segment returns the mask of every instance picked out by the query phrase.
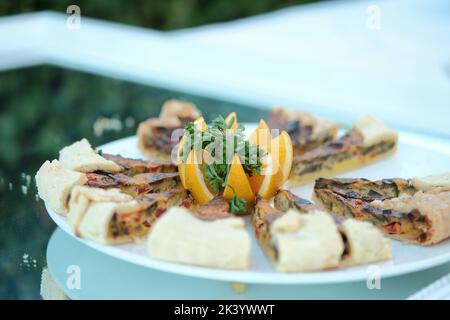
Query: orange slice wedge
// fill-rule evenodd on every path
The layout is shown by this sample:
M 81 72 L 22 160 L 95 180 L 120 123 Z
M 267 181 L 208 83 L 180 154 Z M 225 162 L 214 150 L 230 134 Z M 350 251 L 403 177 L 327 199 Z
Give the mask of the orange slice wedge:
M 293 155 L 293 148 L 290 136 L 286 131 L 282 131 L 280 135 L 273 139 L 271 145 L 271 153 L 273 157 L 278 157 L 279 167 L 282 173 L 283 179 L 283 184 L 288 178 L 292 167 Z
M 249 137 L 249 141 L 263 148 L 269 152 L 272 139 L 270 129 L 266 123 L 263 119 L 261 119 L 258 126 L 252 133 Z M 250 176 L 249 179 L 250 184 L 254 193 L 257 195 L 264 179 L 264 175 L 259 176 Z
M 186 164 L 182 162 L 181 155 L 182 155 L 185 143 L 185 136 L 183 136 L 180 141 L 178 150 L 177 157 L 178 170 L 181 182 L 184 188 L 187 189 L 185 167 L 186 169 Z M 198 130 L 203 131 L 207 131 L 208 127 L 202 116 L 194 121 L 194 127 Z
M 237 116 L 235 112 L 231 112 L 225 119 L 225 121 L 229 126 L 231 122 L 232 124 L 229 130 L 236 130 L 238 122 Z
M 199 161 L 202 161 L 203 156 L 201 151 L 192 150 L 189 154 L 185 166 L 185 181 L 187 189 L 191 192 L 192 195 L 199 204 L 204 204 L 213 199 L 214 195 L 208 187 L 203 171 L 203 164 Z
M 270 150 L 270 146 L 272 139 L 270 129 L 266 123 L 263 119 L 261 119 L 258 126 L 249 137 L 249 141 L 259 146 L 264 148 L 268 151 Z
M 258 195 L 266 199 L 268 199 L 274 196 L 284 182 L 283 173 L 279 166 L 278 157 L 272 155 L 274 154 L 270 153 L 264 158 L 264 166 L 262 174 L 263 178 L 260 187 L 258 191 Z
M 246 201 L 248 210 L 253 205 L 255 200 L 255 196 L 253 191 L 251 187 L 247 176 L 239 159 L 239 155 L 234 155 L 230 170 L 228 174 L 226 187 L 225 187 L 223 195 L 226 200 L 231 200 L 235 194 L 237 197 Z
M 185 143 L 185 136 L 183 136 L 180 141 L 179 144 L 177 155 L 177 159 L 178 171 L 183 188 L 187 189 L 185 175 L 185 169 L 186 165 L 182 160 L 182 155 Z

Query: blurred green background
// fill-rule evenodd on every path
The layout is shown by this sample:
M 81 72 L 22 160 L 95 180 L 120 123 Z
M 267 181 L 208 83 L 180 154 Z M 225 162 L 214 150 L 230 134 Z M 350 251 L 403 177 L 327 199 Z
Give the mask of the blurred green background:
M 18 1 L 0 1 L 0 16 L 42 10 L 52 10 L 66 13 L 66 8 L 70 5 L 78 5 L 81 9 L 81 15 L 107 20 L 161 30 L 169 30 L 197 26 L 210 23 L 227 21 L 263 13 L 299 4 L 318 2 L 317 0 L 249 0 L 242 1 L 234 0 L 133 0 L 129 1 L 119 0 L 22 0 Z
M 219 114 L 224 114 L 237 109 L 240 121 L 249 121 L 266 115 L 265 111 L 221 101 L 136 84 L 43 65 L 29 68 L 5 71 L 0 71 L 0 192 L 0 299 L 40 299 L 39 290 L 41 270 L 46 264 L 45 253 L 48 240 L 55 227 L 48 217 L 41 201 L 36 198 L 34 173 L 45 160 L 55 158 L 62 147 L 85 136 L 94 146 L 134 134 L 138 123 L 146 118 L 157 115 L 162 104 L 166 99 L 177 98 L 195 102 L 209 120 Z M 43 10 L 65 11 L 68 5 L 73 4 L 80 6 L 83 15 L 107 20 L 163 30 L 169 30 L 240 18 L 312 1 L 275 1 L 271 0 L 243 1 L 216 0 L 212 1 L 187 0 L 129 1 L 106 0 L 98 1 L 77 1 L 24 0 L 20 1 L 0 1 L 0 16 Z M 115 119 L 122 127 L 95 134 L 95 125 L 101 118 Z

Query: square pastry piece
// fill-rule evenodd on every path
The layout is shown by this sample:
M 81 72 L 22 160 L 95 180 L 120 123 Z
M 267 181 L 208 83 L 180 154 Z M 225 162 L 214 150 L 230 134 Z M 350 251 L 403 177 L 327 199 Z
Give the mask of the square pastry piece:
M 329 179 L 321 178 L 316 181 L 314 189 L 314 196 L 317 203 L 327 210 L 338 216 L 349 217 L 371 222 L 381 230 L 385 235 L 402 241 L 425 245 L 432 245 L 450 237 L 450 173 L 421 178 L 405 179 L 386 179 L 375 181 L 364 179 Z
M 293 186 L 304 184 L 313 181 L 315 178 L 333 176 L 337 173 L 350 170 L 386 157 L 395 153 L 397 145 L 397 133 L 370 116 L 365 116 L 359 120 L 350 131 L 340 138 L 330 141 L 308 152 L 294 157 L 291 173 L 289 179 L 289 184 Z

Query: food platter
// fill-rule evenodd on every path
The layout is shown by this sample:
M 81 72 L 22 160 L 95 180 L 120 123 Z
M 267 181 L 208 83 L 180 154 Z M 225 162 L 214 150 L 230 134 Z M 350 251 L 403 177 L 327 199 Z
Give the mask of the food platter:
M 103 245 L 76 237 L 72 233 L 64 217 L 57 214 L 47 206 L 49 214 L 54 221 L 60 228 L 80 241 L 100 252 L 131 263 L 140 265 L 153 269 L 189 276 L 216 280 L 249 283 L 272 284 L 308 284 L 348 282 L 366 280 L 370 272 L 376 271 L 383 277 L 387 277 L 409 273 L 429 268 L 450 261 L 450 240 L 428 247 L 404 244 L 393 240 L 393 260 L 376 264 L 379 269 L 368 269 L 368 265 L 337 270 L 303 273 L 289 273 L 285 274 L 276 272 L 259 247 L 256 241 L 252 236 L 251 268 L 246 271 L 237 271 L 207 268 L 163 262 L 150 258 L 144 244 L 129 244 L 113 246 Z M 398 151 L 395 156 L 386 160 L 340 175 L 342 177 L 364 177 L 370 179 L 379 179 L 387 177 L 409 177 L 433 174 L 448 171 L 448 160 L 450 156 L 450 148 L 448 143 L 400 131 Z M 104 152 L 135 158 L 143 158 L 137 147 L 137 141 L 135 136 L 114 141 L 99 147 Z M 303 198 L 311 198 L 313 183 L 291 190 Z M 255 129 L 256 124 L 245 124 L 247 134 Z M 251 226 L 247 218 L 246 224 L 248 231 L 252 234 Z

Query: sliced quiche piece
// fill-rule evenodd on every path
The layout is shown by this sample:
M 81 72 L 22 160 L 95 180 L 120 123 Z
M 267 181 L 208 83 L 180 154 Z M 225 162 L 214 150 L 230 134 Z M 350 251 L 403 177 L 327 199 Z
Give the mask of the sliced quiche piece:
M 336 215 L 355 218 L 359 220 L 365 220 L 373 223 L 387 236 L 403 241 L 424 245 L 434 244 L 450 237 L 450 196 L 449 173 L 422 178 L 406 179 L 385 179 L 377 181 L 371 181 L 364 179 L 329 179 L 321 178 L 316 181 L 314 189 L 314 197 L 317 203 Z
M 106 159 L 114 162 L 123 168 L 122 173 L 130 176 L 143 173 L 171 172 L 177 172 L 177 166 L 170 161 L 147 160 L 126 158 L 119 155 L 115 155 L 104 153 L 100 154 Z
M 147 246 L 149 254 L 153 258 L 166 261 L 207 267 L 227 269 L 248 269 L 250 265 L 251 245 L 251 241 L 242 218 L 232 217 L 207 221 L 199 218 L 191 212 L 183 208 L 172 208 L 162 217 L 155 224 L 148 235 Z
M 345 267 L 355 265 L 366 264 L 374 262 L 386 260 L 392 257 L 390 241 L 384 237 L 380 230 L 375 227 L 371 223 L 354 219 L 344 219 L 334 215 L 334 221 L 338 226 L 345 248 L 341 260 L 340 266 Z M 314 210 L 318 210 L 318 207 L 309 201 L 298 196 L 287 190 L 279 190 L 274 199 L 275 208 L 284 212 L 290 209 L 295 209 L 301 213 L 308 213 Z
M 344 243 L 338 229 L 331 216 L 324 212 L 317 210 L 313 210 L 306 214 L 302 214 L 298 211 L 294 209 L 289 209 L 286 213 L 272 207 L 268 201 L 264 199 L 258 199 L 252 217 L 252 223 L 256 237 L 262 249 L 278 271 L 283 272 L 300 272 L 317 271 L 335 268 L 339 266 L 344 249 Z
M 278 107 L 272 109 L 267 121 L 270 129 L 278 129 L 280 132 L 285 131 L 290 135 L 293 145 L 294 155 L 299 155 L 316 148 L 329 141 L 333 140 L 336 136 L 338 129 L 337 123 L 318 117 L 306 112 L 295 110 L 290 110 Z
M 155 221 L 168 209 L 175 206 L 190 206 L 190 200 L 184 190 L 180 189 L 170 190 L 160 193 L 150 193 L 140 195 L 134 199 L 125 200 L 123 193 L 119 195 L 116 189 L 111 189 L 105 190 L 93 188 L 87 188 L 82 197 L 76 196 L 71 203 L 69 217 L 76 216 L 76 219 L 69 219 L 74 223 L 70 226 L 75 230 L 77 236 L 100 243 L 107 244 L 116 244 L 125 243 L 133 241 L 140 241 L 142 237 L 146 235 Z
M 121 173 L 112 175 L 108 175 L 96 173 L 90 173 L 86 174 L 88 180 L 87 185 L 92 187 L 101 188 L 119 188 L 123 191 L 135 197 L 141 194 L 151 192 L 160 192 L 176 188 L 181 188 L 180 178 L 177 172 L 167 173 L 143 173 L 132 176 L 129 176 Z
M 357 121 L 353 128 L 345 135 L 337 139 L 328 142 L 317 148 L 303 154 L 294 157 L 291 173 L 289 179 L 289 184 L 292 186 L 300 185 L 311 181 L 318 177 L 326 177 L 335 175 L 337 173 L 350 170 L 386 157 L 395 153 L 397 145 L 397 133 L 371 116 L 365 116 Z

